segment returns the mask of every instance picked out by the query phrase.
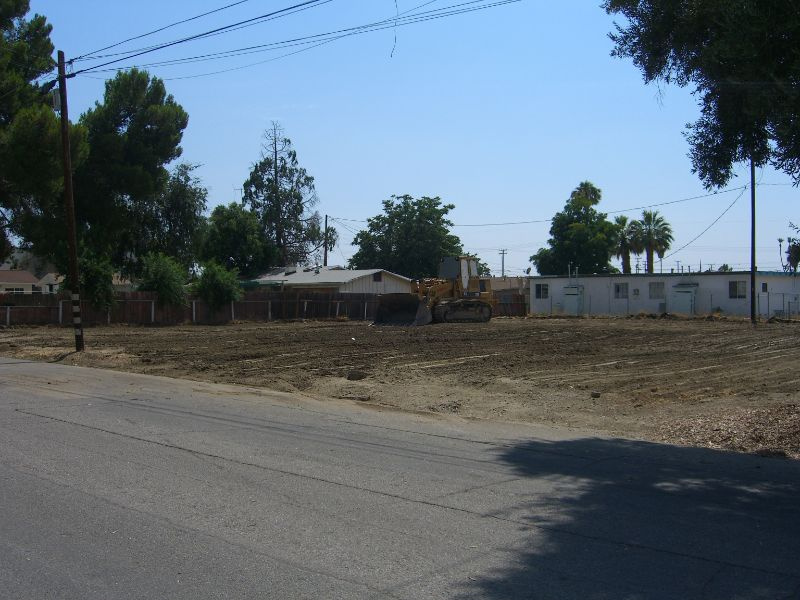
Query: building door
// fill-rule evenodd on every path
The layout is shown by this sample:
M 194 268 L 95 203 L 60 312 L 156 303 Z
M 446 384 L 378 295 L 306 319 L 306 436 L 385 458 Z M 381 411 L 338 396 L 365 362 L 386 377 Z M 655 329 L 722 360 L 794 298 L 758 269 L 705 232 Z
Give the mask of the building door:
M 670 304 L 667 311 L 674 314 L 691 315 L 695 315 L 695 294 L 694 290 L 678 290 L 672 294 Z
M 583 314 L 583 286 L 565 286 L 564 291 L 564 310 L 565 314 L 577 316 Z

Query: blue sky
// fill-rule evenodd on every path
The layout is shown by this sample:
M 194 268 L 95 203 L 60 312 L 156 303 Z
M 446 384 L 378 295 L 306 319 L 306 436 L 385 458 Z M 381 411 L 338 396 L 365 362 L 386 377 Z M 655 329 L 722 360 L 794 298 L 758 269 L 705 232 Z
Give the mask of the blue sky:
M 581 181 L 590 180 L 604 192 L 599 210 L 639 217 L 642 211 L 626 209 L 696 197 L 707 193 L 691 172 L 683 126 L 697 118 L 698 109 L 689 89 L 647 87 L 631 62 L 610 57 L 612 20 L 595 2 L 524 0 L 487 10 L 351 37 L 255 66 L 210 76 L 185 78 L 282 56 L 291 50 L 147 69 L 165 80 L 168 89 L 190 115 L 181 160 L 201 165 L 197 172 L 209 190 L 209 207 L 237 200 L 252 163 L 258 159 L 262 133 L 272 120 L 279 120 L 297 151 L 300 162 L 315 178 L 320 212 L 339 219 L 340 244 L 329 261 L 342 264 L 356 250 L 349 244 L 362 221 L 381 212 L 381 201 L 392 194 L 435 195 L 456 206 L 450 216 L 467 251 L 476 253 L 500 274 L 500 249 L 506 248 L 506 274 L 521 274 L 529 266 L 528 257 L 547 242 L 550 219 Z M 43 13 L 54 26 L 53 42 L 71 58 L 232 2 L 228 0 L 106 2 L 86 0 L 31 0 L 31 12 Z M 663 261 L 663 269 L 727 263 L 738 269 L 749 269 L 749 191 L 733 190 L 710 197 L 657 207 L 674 228 L 676 251 L 699 235 L 736 200 L 733 205 L 706 234 Z M 385 0 L 334 0 L 281 19 L 152 53 L 120 64 L 140 64 L 272 42 L 365 24 L 413 9 L 426 0 Z M 789 235 L 788 221 L 799 222 L 796 190 L 787 176 L 766 168 L 758 173 L 757 256 L 760 270 L 780 269 L 777 238 Z M 300 0 L 249 0 L 237 6 L 108 51 L 115 52 L 180 38 L 289 6 Z M 103 79 L 114 74 L 99 72 L 69 80 L 70 110 L 74 120 L 103 95 Z M 730 188 L 748 183 L 748 169 L 740 164 Z M 447 7 L 467 0 L 436 0 L 419 11 Z M 521 221 L 540 222 L 501 226 L 467 226 Z

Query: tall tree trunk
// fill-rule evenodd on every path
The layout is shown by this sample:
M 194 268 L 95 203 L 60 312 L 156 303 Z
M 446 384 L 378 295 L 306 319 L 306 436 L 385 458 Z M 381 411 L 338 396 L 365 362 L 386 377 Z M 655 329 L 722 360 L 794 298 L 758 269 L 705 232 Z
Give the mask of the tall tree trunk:
M 622 256 L 622 265 L 624 274 L 631 274 L 631 260 L 630 251 L 625 251 Z
M 647 273 L 651 274 L 654 273 L 654 249 L 651 245 L 646 248 L 647 263 L 646 268 L 647 266 Z
M 279 172 L 279 167 L 278 136 L 280 132 L 277 126 L 273 124 L 272 138 L 273 164 L 273 201 L 276 208 L 275 241 L 280 255 L 282 266 L 288 266 L 288 254 L 284 238 L 283 221 L 281 211 Z

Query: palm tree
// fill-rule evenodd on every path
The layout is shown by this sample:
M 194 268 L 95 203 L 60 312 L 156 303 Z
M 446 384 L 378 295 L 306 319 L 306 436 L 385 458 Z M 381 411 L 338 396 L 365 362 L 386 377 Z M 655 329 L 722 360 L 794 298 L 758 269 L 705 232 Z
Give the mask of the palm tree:
M 656 211 L 652 211 L 644 210 L 641 219 L 631 224 L 634 225 L 634 236 L 638 245 L 646 252 L 647 262 L 646 269 L 648 273 L 654 273 L 654 254 L 661 258 L 670 247 L 673 240 L 672 229 L 668 222 Z
M 624 215 L 620 215 L 615 218 L 615 224 L 618 230 L 618 234 L 617 243 L 615 249 L 615 256 L 621 260 L 623 273 L 627 274 L 631 274 L 631 253 L 638 254 L 642 251 L 642 247 L 638 244 L 637 229 L 635 226 L 636 221 L 632 222 L 628 222 L 628 218 Z

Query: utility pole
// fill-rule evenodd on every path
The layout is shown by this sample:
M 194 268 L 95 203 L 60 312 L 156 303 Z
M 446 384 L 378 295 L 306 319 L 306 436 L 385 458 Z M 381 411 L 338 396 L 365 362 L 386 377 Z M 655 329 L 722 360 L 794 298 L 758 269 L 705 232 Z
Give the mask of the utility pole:
M 504 264 L 505 256 L 507 253 L 507 249 L 502 249 L 498 252 L 501 256 L 501 276 L 505 278 Z
M 326 213 L 325 218 L 324 232 L 323 253 L 323 266 L 327 266 L 328 262 L 328 250 L 327 246 L 328 242 L 328 216 Z
M 756 195 L 755 172 L 755 164 L 751 156 L 750 164 L 751 186 L 751 262 L 750 285 L 750 311 L 751 323 L 755 326 L 757 321 L 756 318 L 756 299 L 755 295 L 756 287 Z
M 67 95 L 64 51 L 58 50 L 58 77 L 61 108 L 60 112 L 62 147 L 62 157 L 64 176 L 64 197 L 66 217 L 68 252 L 68 272 L 71 283 L 70 287 L 76 352 L 81 352 L 85 350 L 83 331 L 81 318 L 80 291 L 75 212 L 73 193 L 72 173 Z

